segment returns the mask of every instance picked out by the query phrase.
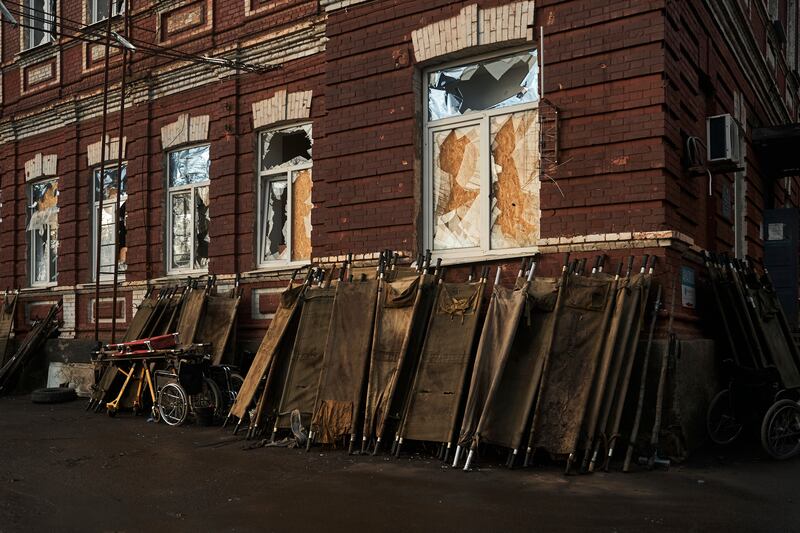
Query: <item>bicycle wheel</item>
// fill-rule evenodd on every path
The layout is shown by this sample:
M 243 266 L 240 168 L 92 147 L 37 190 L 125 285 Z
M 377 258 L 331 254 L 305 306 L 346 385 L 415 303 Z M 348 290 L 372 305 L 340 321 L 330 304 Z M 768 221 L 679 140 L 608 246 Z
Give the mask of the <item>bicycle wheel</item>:
M 724 389 L 714 397 L 709 406 L 706 419 L 708 435 L 714 443 L 721 445 L 726 445 L 732 443 L 741 433 L 743 429 L 743 424 L 738 421 L 735 416 L 732 396 L 729 389 Z
M 762 424 L 761 433 L 762 445 L 765 451 L 772 457 L 779 460 L 787 459 L 796 455 L 800 452 L 800 405 L 792 400 L 784 399 L 773 404 L 765 414 Z
M 204 377 L 200 393 L 190 396 L 190 402 L 192 409 L 200 407 L 212 407 L 213 411 L 214 417 L 224 416 L 222 412 L 224 407 L 221 391 L 216 383 L 208 377 Z
M 168 383 L 160 389 L 157 401 L 160 418 L 166 423 L 171 426 L 179 426 L 185 422 L 189 411 L 189 404 L 187 396 L 183 388 L 178 383 Z

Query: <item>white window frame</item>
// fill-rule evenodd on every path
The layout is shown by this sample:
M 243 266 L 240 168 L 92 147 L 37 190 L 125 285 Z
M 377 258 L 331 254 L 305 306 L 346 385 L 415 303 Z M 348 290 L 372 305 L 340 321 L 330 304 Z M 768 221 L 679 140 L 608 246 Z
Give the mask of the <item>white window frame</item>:
M 431 250 L 433 257 L 454 260 L 469 259 L 482 256 L 509 256 L 532 253 L 538 251 L 538 246 L 491 249 L 491 175 L 490 118 L 538 109 L 540 100 L 533 102 L 482 111 L 471 111 L 458 116 L 429 121 L 429 75 L 434 72 L 490 59 L 506 57 L 523 52 L 530 52 L 537 49 L 529 45 L 523 47 L 509 48 L 436 65 L 423 71 L 422 79 L 423 135 L 423 247 Z M 476 247 L 438 250 L 434 248 L 433 192 L 433 135 L 438 131 L 447 130 L 457 127 L 471 126 L 479 123 L 480 131 L 479 138 L 480 152 L 478 161 L 481 169 L 480 181 L 481 185 L 478 200 L 481 214 L 480 245 Z M 537 77 L 537 89 L 540 81 Z M 537 61 L 541 60 L 537 53 Z
M 91 232 L 92 239 L 91 243 L 92 268 L 91 279 L 96 282 L 97 264 L 97 249 L 98 221 L 100 220 L 99 205 L 99 200 L 96 196 L 96 185 L 101 166 L 96 166 L 92 168 L 91 176 L 92 180 L 91 185 L 92 189 Z M 113 280 L 113 273 L 103 273 L 101 264 L 100 282 Z M 106 164 L 105 171 L 117 171 L 117 162 L 112 162 Z M 126 270 L 120 269 L 118 273 L 118 281 L 124 281 Z M 118 236 L 115 232 L 115 240 L 114 244 L 117 252 L 117 261 L 119 261 L 119 250 L 117 240 Z M 120 168 L 124 169 L 127 181 L 127 163 L 123 162 Z M 126 192 L 120 199 L 121 204 L 128 196 Z M 111 200 L 115 204 L 117 200 Z M 108 204 L 104 201 L 104 207 Z M 115 213 L 115 217 L 119 215 Z M 127 183 L 125 189 L 127 190 Z
M 209 163 L 211 159 L 211 143 L 202 143 L 195 145 L 185 146 L 168 152 L 166 163 L 167 169 L 166 174 L 167 200 L 166 207 L 166 241 L 167 245 L 166 256 L 166 269 L 167 275 L 188 274 L 203 274 L 208 272 L 208 268 L 195 268 L 196 250 L 195 251 L 196 237 L 191 239 L 190 262 L 191 267 L 181 268 L 173 268 L 173 229 L 172 197 L 189 192 L 191 198 L 192 222 L 192 231 L 196 231 L 196 205 L 194 200 L 197 188 L 208 187 L 210 192 L 211 179 L 209 169 L 209 179 L 201 182 L 177 186 L 170 186 L 170 168 L 169 159 L 171 154 L 184 151 L 189 149 L 207 146 L 209 150 Z
M 51 260 L 50 229 L 48 225 L 45 234 L 47 260 L 45 261 L 47 273 L 46 277 L 47 281 L 36 281 L 36 248 L 34 244 L 34 234 L 37 230 L 26 230 L 28 237 L 28 274 L 31 287 L 52 287 L 57 285 L 58 269 L 58 255 L 56 251 L 55 263 L 55 277 L 51 270 Z M 40 184 L 52 182 L 58 184 L 60 178 L 56 177 L 46 177 L 48 178 L 37 179 L 26 184 L 26 194 L 27 206 L 31 205 L 33 196 L 32 191 L 33 187 Z M 30 206 L 26 210 L 26 227 L 30 222 Z M 53 276 L 56 281 L 50 281 Z
M 21 27 L 22 40 L 21 45 L 21 51 L 29 50 L 50 44 L 55 40 L 56 20 L 58 13 L 58 9 L 57 0 L 45 0 L 45 10 L 49 7 L 51 11 L 50 13 L 34 10 L 33 3 L 34 0 L 24 0 L 23 7 L 24 16 L 22 17 L 26 25 L 32 27 Z M 42 25 L 41 31 L 49 38 L 41 44 L 34 44 L 36 28 L 37 23 Z M 50 21 L 42 20 L 50 17 Z
M 105 17 L 99 19 L 97 15 L 99 6 L 104 4 L 107 5 L 108 0 L 86 0 L 87 18 L 87 24 L 92 25 L 108 19 Z M 112 0 L 112 8 L 111 19 L 125 12 L 126 6 L 126 1 Z
M 299 265 L 307 264 L 309 259 L 294 260 L 292 247 L 294 219 L 293 206 L 293 176 L 300 171 L 313 168 L 313 150 L 312 158 L 309 162 L 296 165 L 282 167 L 274 169 L 262 170 L 262 164 L 264 145 L 263 136 L 270 133 L 297 130 L 309 126 L 309 134 L 313 144 L 313 126 L 311 122 L 300 122 L 273 128 L 262 129 L 257 132 L 258 138 L 258 155 L 257 166 L 258 170 L 257 183 L 257 216 L 256 220 L 257 236 L 257 251 L 258 255 L 257 264 L 258 268 L 264 268 L 276 266 Z M 287 259 L 264 260 L 267 232 L 265 213 L 267 206 L 263 205 L 263 183 L 268 180 L 275 181 L 277 176 L 285 176 L 287 183 L 287 210 L 286 219 Z

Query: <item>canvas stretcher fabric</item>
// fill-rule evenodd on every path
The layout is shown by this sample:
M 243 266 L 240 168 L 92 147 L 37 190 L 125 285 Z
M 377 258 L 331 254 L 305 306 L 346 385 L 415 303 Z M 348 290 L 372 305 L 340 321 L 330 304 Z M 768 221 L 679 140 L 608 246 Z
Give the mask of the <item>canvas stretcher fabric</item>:
M 551 343 L 555 318 L 554 312 L 557 295 L 557 280 L 549 278 L 533 279 L 527 290 L 526 300 L 511 342 L 506 362 L 502 369 L 495 377 L 496 391 L 491 401 L 486 404 L 481 415 L 478 434 L 480 441 L 513 449 L 519 449 L 523 442 L 525 429 L 529 421 L 541 379 L 542 368 Z
M 623 401 L 627 393 L 639 331 L 641 327 L 640 313 L 643 313 L 646 275 L 637 274 L 619 281 L 613 312 L 604 346 L 603 360 L 608 369 L 605 377 L 593 392 L 592 403 L 596 410 L 596 428 L 588 428 L 585 434 L 591 437 L 596 431 L 598 438 L 610 439 L 617 432 L 613 428 L 617 420 L 616 410 L 618 402 Z
M 394 282 L 383 283 L 381 300 L 377 308 L 369 373 L 369 378 L 364 420 L 363 433 L 367 438 L 384 436 L 388 417 L 398 418 L 402 410 L 403 401 L 407 393 L 409 377 L 418 357 L 419 344 L 414 337 L 420 334 L 414 330 L 421 314 L 427 315 L 425 294 L 429 291 L 432 281 L 432 276 L 422 274 L 415 277 L 406 277 Z
M 592 277 L 566 276 L 560 289 L 553 342 L 546 360 L 530 433 L 529 448 L 542 449 L 553 455 L 567 455 L 575 452 L 602 345 L 602 340 L 610 313 L 611 278 L 606 276 Z
M 232 407 L 229 416 L 234 416 L 243 419 L 256 393 L 259 383 L 270 369 L 276 354 L 286 334 L 288 327 L 298 308 L 298 303 L 301 295 L 305 289 L 305 284 L 285 290 L 282 294 L 279 305 L 259 348 Z
M 473 344 L 478 325 L 485 283 L 479 281 L 462 283 L 439 283 L 423 347 L 398 434 L 403 439 L 439 442 L 450 442 L 453 438 L 459 410 L 470 366 Z
M 507 360 L 520 318 L 526 303 L 527 285 L 515 290 L 495 286 L 486 314 L 477 350 L 458 442 L 462 446 L 467 446 L 474 440 L 478 440 L 483 412 L 498 384 L 498 378 Z
M 354 435 L 357 430 L 355 425 L 361 414 L 361 401 L 366 384 L 378 286 L 377 279 L 338 284 L 332 314 L 311 428 L 315 433 L 317 441 L 323 444 L 333 444 L 348 435 Z
M 218 365 L 223 362 L 226 350 L 235 321 L 240 298 L 239 294 L 227 295 L 216 295 L 208 294 L 206 298 L 205 311 L 200 325 L 195 336 L 198 342 L 211 342 L 212 364 Z
M 0 310 L 0 367 L 4 365 L 10 356 L 8 346 L 13 325 L 17 302 L 17 294 L 9 293 L 5 293 Z
M 179 344 L 190 344 L 194 341 L 198 327 L 205 309 L 206 293 L 204 289 L 189 287 L 186 294 L 184 296 L 183 301 L 178 319 L 176 332 L 179 334 Z
M 313 412 L 333 305 L 336 290 L 335 286 L 323 288 L 318 287 L 307 290 L 303 297 L 302 309 L 296 337 L 288 363 L 286 378 L 282 386 L 282 395 L 278 406 L 275 427 L 284 429 L 290 427 L 290 415 L 293 410 L 297 410 L 301 413 L 303 425 L 308 426 Z

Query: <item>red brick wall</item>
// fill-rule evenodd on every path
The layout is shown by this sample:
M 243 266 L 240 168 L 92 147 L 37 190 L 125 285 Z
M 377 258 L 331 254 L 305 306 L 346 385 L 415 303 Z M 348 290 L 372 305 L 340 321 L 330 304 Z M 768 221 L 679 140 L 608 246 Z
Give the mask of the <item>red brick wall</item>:
M 327 14 L 325 52 L 289 61 L 270 73 L 227 76 L 207 85 L 134 105 L 126 110 L 128 181 L 128 280 L 145 280 L 164 276 L 164 154 L 159 129 L 184 113 L 210 116 L 211 172 L 211 273 L 230 274 L 254 269 L 256 135 L 253 130 L 252 103 L 272 96 L 276 90 L 313 90 L 311 113 L 314 133 L 313 256 L 372 252 L 385 248 L 413 251 L 420 247 L 421 125 L 420 68 L 414 61 L 411 31 L 456 14 L 470 2 L 395 0 L 359 4 Z M 559 165 L 542 184 L 541 237 L 674 229 L 691 236 L 698 245 L 729 249 L 733 238 L 730 222 L 720 219 L 720 188 L 724 176 L 715 179 L 716 195 L 708 200 L 705 179 L 686 175 L 681 162 L 681 129 L 704 138 L 705 115 L 732 110 L 732 89 L 738 86 L 748 100 L 751 118 L 764 114 L 701 1 L 650 0 L 599 3 L 595 0 L 541 0 L 536 3 L 535 25 L 545 27 L 545 97 L 559 109 Z M 91 281 L 90 173 L 85 152 L 100 136 L 100 118 L 73 121 L 49 132 L 0 145 L 2 201 L 0 287 L 27 285 L 24 163 L 38 152 L 59 155 L 60 219 L 59 284 L 71 286 Z M 198 5 L 213 5 L 209 24 L 169 35 L 168 45 L 199 54 L 215 48 L 246 46 L 249 40 L 299 24 L 317 24 L 324 16 L 317 2 L 294 0 L 276 3 L 245 18 L 244 0 L 218 0 Z M 16 121 L 59 100 L 96 94 L 103 79 L 101 66 L 84 72 L 85 43 L 61 37 L 59 83 L 21 95 L 17 31 L 4 25 L 2 55 L 4 70 L 0 122 Z M 134 1 L 132 37 L 140 42 L 160 43 L 153 1 Z M 749 240 L 756 247 L 765 186 L 750 152 Z M 239 318 L 244 338 L 258 339 L 267 321 L 251 317 L 253 289 L 284 284 L 276 281 L 247 284 Z M 147 84 L 154 71 L 171 65 L 170 59 L 137 52 L 129 68 L 130 85 Z M 78 289 L 78 335 L 92 334 L 87 314 L 92 288 Z M 707 72 L 718 91 L 711 101 L 697 91 L 697 73 L 689 64 Z M 682 264 L 681 251 L 652 249 L 671 270 Z M 62 16 L 80 20 L 80 2 L 62 2 Z M 542 273 L 556 273 L 561 255 L 545 258 Z M 754 32 L 764 41 L 764 23 L 754 10 Z M 117 109 L 111 109 L 109 135 L 117 136 Z M 775 78 L 781 92 L 786 81 L 785 64 Z M 273 304 L 264 295 L 255 306 L 262 311 Z M 108 73 L 114 83 L 121 75 L 117 66 Z M 629 251 L 614 251 L 613 261 L 622 260 Z M 505 2 L 477 1 L 483 9 Z M 775 201 L 784 201 L 778 188 Z M 467 275 L 463 268 L 452 275 Z

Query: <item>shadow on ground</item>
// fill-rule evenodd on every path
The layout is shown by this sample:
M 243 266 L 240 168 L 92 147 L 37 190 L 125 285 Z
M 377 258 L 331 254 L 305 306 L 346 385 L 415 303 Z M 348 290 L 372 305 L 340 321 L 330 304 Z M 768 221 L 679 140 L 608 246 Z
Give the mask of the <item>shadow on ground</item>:
M 245 442 L 218 428 L 170 427 L 123 414 L 115 418 L 84 412 L 82 402 L 49 406 L 31 404 L 27 397 L 0 399 L 0 532 L 33 531 L 351 531 L 486 531 L 790 531 L 800 528 L 800 513 L 793 501 L 800 475 L 800 461 L 778 463 L 762 458 L 754 448 L 740 448 L 725 454 L 705 453 L 666 472 L 609 473 L 564 477 L 556 466 L 509 471 L 488 463 L 470 474 L 447 468 L 434 458 L 414 455 L 396 459 L 385 457 L 352 457 L 340 450 L 245 449 Z

